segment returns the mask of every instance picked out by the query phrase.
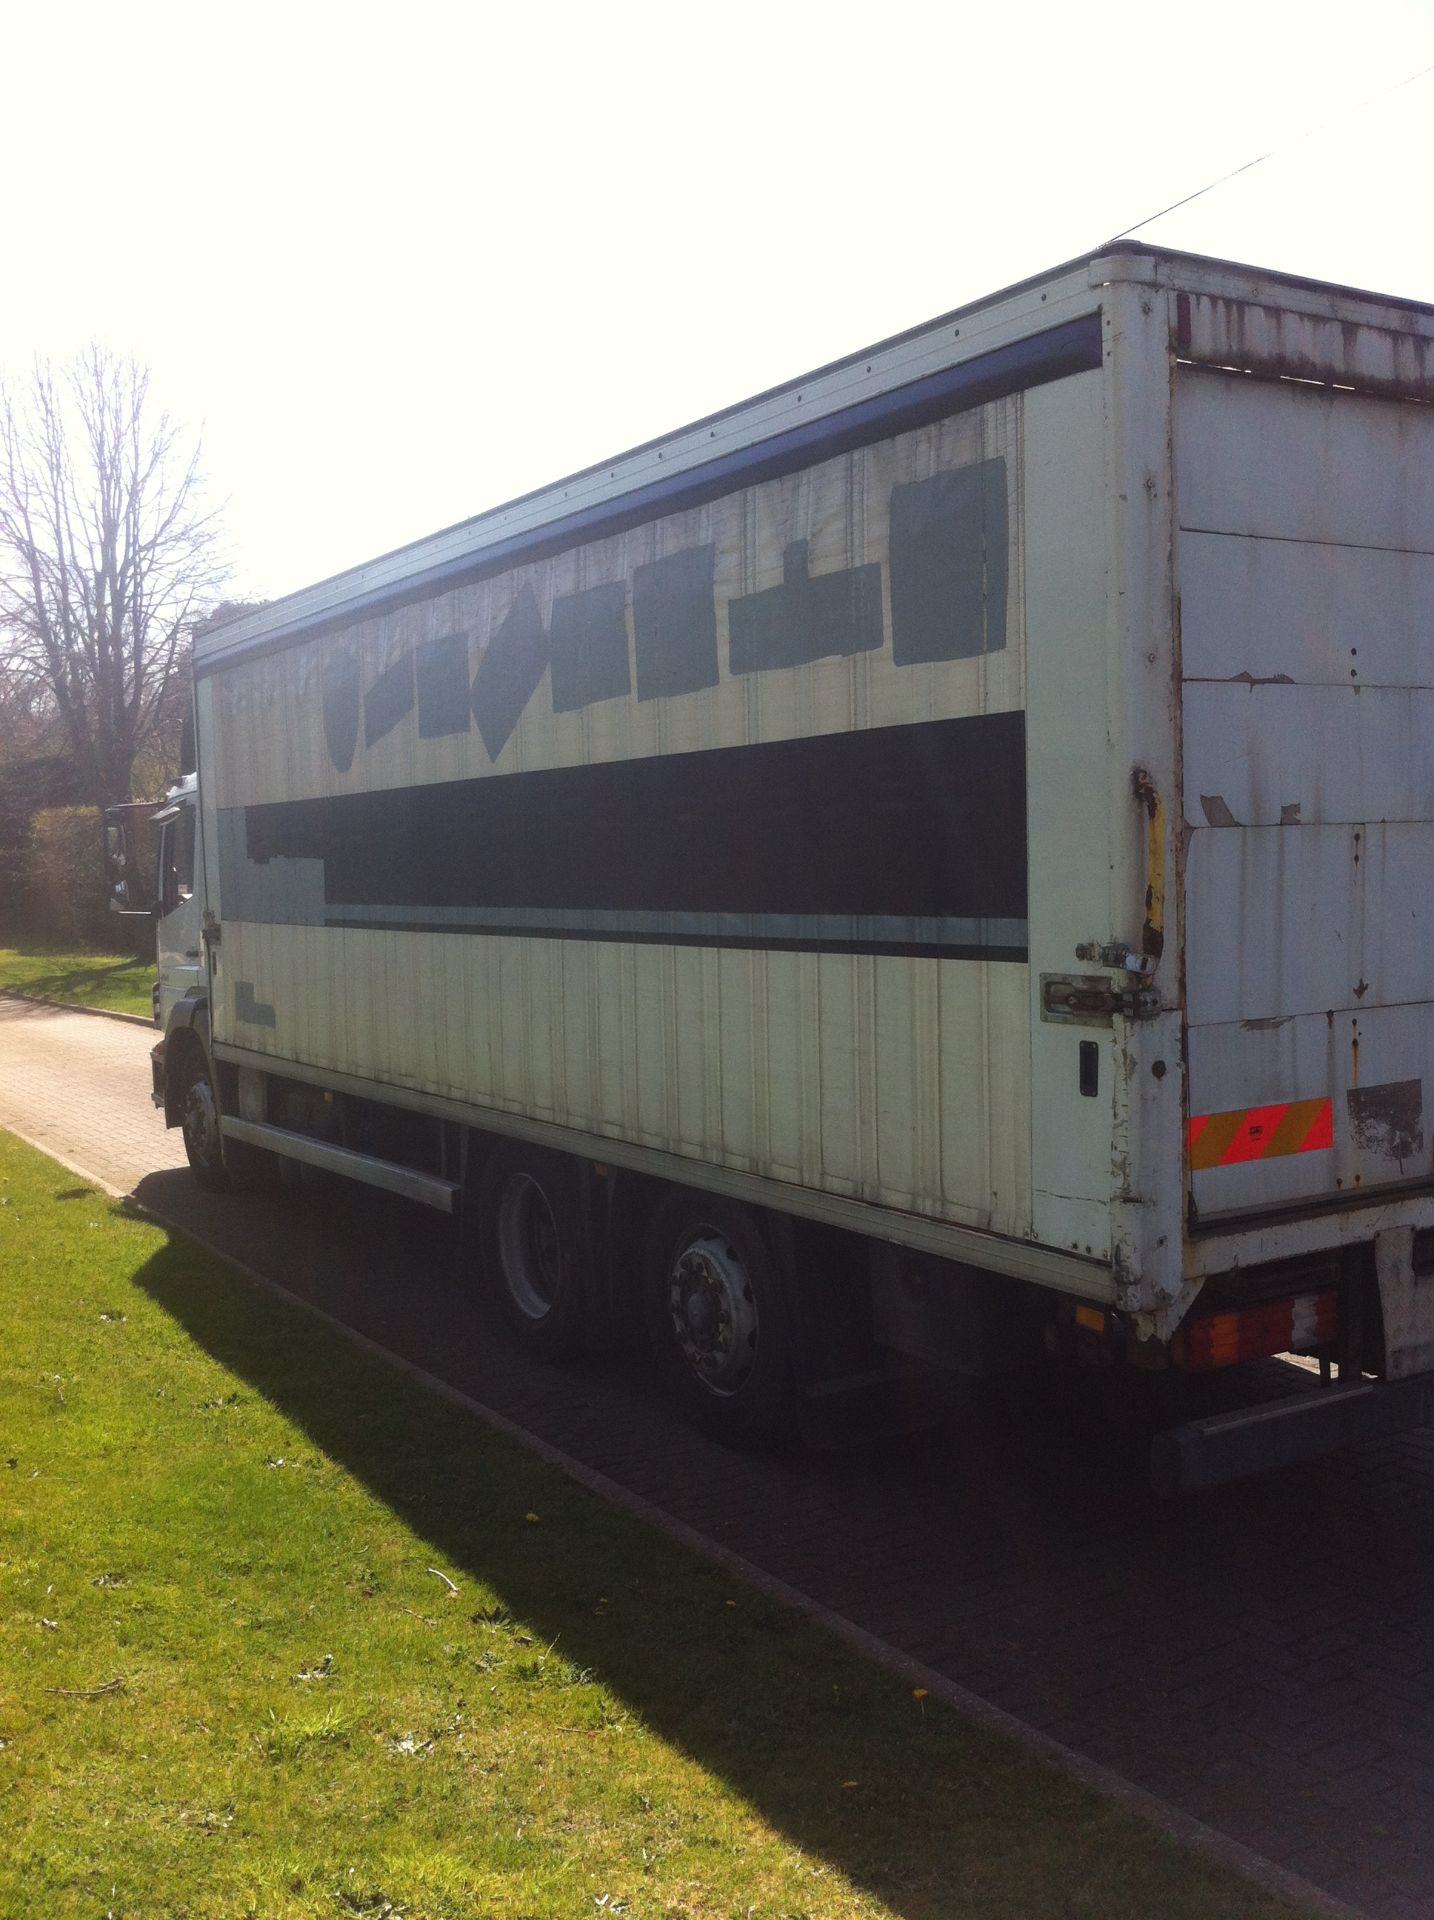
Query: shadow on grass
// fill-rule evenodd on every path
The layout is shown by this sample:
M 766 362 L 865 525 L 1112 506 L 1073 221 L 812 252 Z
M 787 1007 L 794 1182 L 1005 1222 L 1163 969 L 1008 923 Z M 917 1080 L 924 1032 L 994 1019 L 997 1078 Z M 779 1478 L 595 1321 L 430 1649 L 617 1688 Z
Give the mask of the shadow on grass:
M 56 950 L 23 945 L 10 949 L 22 961 L 32 962 L 35 969 L 10 967 L 1 983 L 11 990 L 46 999 L 85 1005 L 113 1005 L 117 995 L 127 1010 L 148 1011 L 148 991 L 154 968 L 152 960 L 129 956 L 57 954 Z
M 177 1239 L 165 1245 L 136 1276 L 139 1284 L 214 1358 L 264 1396 L 428 1543 L 441 1562 L 485 1585 L 544 1642 L 592 1673 L 655 1733 L 720 1778 L 811 1859 L 829 1863 L 911 1920 L 950 1915 L 1273 1914 L 1251 1889 L 1227 1882 L 1156 1834 L 1005 1743 L 912 1696 L 905 1684 L 649 1528 L 606 1506 L 480 1422 Z

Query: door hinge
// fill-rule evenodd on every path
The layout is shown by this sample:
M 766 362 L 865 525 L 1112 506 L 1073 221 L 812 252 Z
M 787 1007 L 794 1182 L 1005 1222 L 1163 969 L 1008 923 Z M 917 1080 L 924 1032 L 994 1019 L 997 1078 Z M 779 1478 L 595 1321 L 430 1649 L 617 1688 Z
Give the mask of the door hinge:
M 1159 995 L 1150 985 L 1120 986 L 1106 977 L 1042 974 L 1041 979 L 1041 1018 L 1049 1022 L 1106 1026 L 1111 1024 L 1116 1014 L 1135 1020 L 1151 1018 L 1159 1011 Z

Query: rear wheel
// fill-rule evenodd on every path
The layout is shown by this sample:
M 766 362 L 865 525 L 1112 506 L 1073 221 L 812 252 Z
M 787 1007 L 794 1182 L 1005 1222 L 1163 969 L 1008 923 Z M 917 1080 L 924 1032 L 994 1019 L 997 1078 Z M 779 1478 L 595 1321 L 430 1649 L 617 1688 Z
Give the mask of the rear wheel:
M 736 1445 L 760 1445 L 777 1436 L 792 1412 L 790 1316 L 785 1288 L 754 1214 L 742 1204 L 693 1193 L 674 1192 L 658 1207 L 648 1234 L 644 1286 L 648 1334 L 659 1366 L 677 1402 L 693 1421 L 717 1437 Z
M 582 1226 L 574 1171 L 562 1156 L 499 1145 L 490 1152 L 480 1178 L 477 1201 L 480 1269 L 483 1282 L 511 1330 L 523 1345 L 548 1360 L 572 1354 L 581 1343 L 583 1308 Z

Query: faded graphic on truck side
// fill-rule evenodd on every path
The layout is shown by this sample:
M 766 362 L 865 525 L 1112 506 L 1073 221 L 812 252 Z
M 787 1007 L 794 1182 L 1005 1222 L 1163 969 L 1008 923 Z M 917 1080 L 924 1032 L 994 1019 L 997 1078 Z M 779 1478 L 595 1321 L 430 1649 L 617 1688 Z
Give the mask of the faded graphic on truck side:
M 532 582 L 523 582 L 491 632 L 478 635 L 478 667 L 469 679 L 470 635 L 450 632 L 403 647 L 365 686 L 358 651 L 336 647 L 323 665 L 324 738 L 335 770 L 348 773 L 360 744 L 371 748 L 415 712 L 419 739 L 447 738 L 476 724 L 489 760 L 497 761 L 546 675 L 556 713 L 632 695 L 644 702 L 717 687 L 721 678 L 715 584 L 718 548 L 707 541 L 634 567 L 629 582 L 611 581 L 554 598 L 546 624 Z M 893 486 L 888 496 L 892 658 L 897 666 L 973 658 L 1005 648 L 1009 542 L 1006 460 L 1000 456 Z M 781 583 L 729 599 L 728 673 L 735 676 L 779 670 L 881 649 L 885 643 L 882 566 L 879 561 L 813 574 L 807 537 L 783 545 Z

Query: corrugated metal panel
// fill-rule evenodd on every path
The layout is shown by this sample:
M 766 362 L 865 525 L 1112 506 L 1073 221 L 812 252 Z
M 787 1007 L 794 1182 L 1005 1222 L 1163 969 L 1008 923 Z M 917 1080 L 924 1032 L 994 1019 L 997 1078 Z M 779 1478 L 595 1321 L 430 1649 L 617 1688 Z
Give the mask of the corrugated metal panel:
M 754 954 L 305 928 L 225 924 L 223 1036 L 284 1058 L 495 1108 L 835 1193 L 1008 1233 L 1029 1231 L 1028 999 L 1024 967 L 773 953 Z M 254 981 L 260 1001 L 276 1008 L 276 1028 L 257 1032 L 234 1020 L 231 982 Z M 326 1005 L 314 989 L 309 946 L 331 958 L 342 992 Z
M 1184 674 L 1187 1002 L 1192 1122 L 1213 1127 L 1191 1179 L 1201 1218 L 1430 1177 L 1434 1058 L 1434 413 L 1285 380 L 1276 384 L 1183 368 L 1176 389 Z
M 1427 687 L 1434 683 L 1434 555 L 1282 538 L 1258 541 L 1185 531 L 1180 538 L 1184 679 L 1249 684 L 1292 681 L 1304 686 Z
M 1428 554 L 1434 550 L 1434 462 L 1429 458 L 1434 419 L 1423 407 L 1391 405 L 1296 381 L 1258 381 L 1197 369 L 1182 369 L 1179 382 L 1178 447 L 1179 519 L 1183 530 L 1225 533 L 1243 538 L 1324 543 L 1342 549 Z
M 1434 690 L 1403 686 L 1218 683 L 1187 682 L 1184 699 L 1187 741 L 1184 770 L 1186 818 L 1193 824 L 1259 826 L 1426 822 L 1434 819 Z M 1434 636 L 1434 599 L 1430 599 L 1430 633 Z
M 1347 1007 L 1353 1010 L 1434 1000 L 1434 822 L 1393 825 L 1201 828 L 1191 832 L 1186 871 L 1191 910 L 1187 938 L 1187 1007 L 1191 1023 L 1261 1020 Z

